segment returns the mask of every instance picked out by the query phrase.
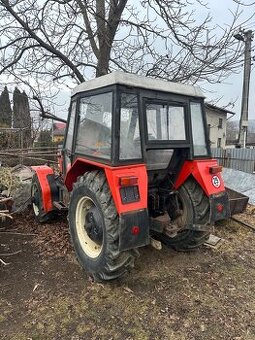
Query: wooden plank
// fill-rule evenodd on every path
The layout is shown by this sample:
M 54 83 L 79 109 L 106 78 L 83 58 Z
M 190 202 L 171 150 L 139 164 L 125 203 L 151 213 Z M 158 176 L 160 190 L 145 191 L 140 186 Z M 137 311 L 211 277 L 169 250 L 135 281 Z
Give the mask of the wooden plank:
M 248 223 L 237 218 L 232 216 L 231 219 L 237 222 L 242 224 L 242 225 L 246 226 L 251 229 L 255 231 L 255 226 L 252 225 Z

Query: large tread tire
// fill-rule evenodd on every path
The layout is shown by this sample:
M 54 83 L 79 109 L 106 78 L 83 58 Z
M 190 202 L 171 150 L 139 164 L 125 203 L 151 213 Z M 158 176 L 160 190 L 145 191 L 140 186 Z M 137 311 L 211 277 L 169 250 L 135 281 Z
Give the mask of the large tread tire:
M 40 184 L 38 178 L 36 174 L 34 174 L 32 179 L 31 188 L 31 193 L 32 209 L 34 214 L 35 220 L 39 223 L 44 223 L 49 222 L 54 219 L 55 215 L 53 211 L 48 212 L 44 212 L 43 205 L 42 192 Z
M 95 281 L 106 281 L 118 278 L 130 271 L 134 266 L 134 260 L 139 254 L 136 249 L 120 252 L 118 248 L 119 244 L 119 219 L 106 178 L 103 172 L 98 170 L 90 172 L 79 178 L 75 184 L 71 195 L 68 218 L 71 237 L 77 258 L 82 267 L 92 275 Z M 81 230 L 77 222 L 79 220 L 80 206 L 83 199 L 86 199 L 95 206 L 100 215 L 100 222 L 103 227 L 103 236 L 101 248 L 98 253 L 90 257 L 90 252 L 86 249 L 87 245 L 82 242 Z
M 192 178 L 190 178 L 182 185 L 178 191 L 179 198 L 181 202 L 185 207 L 184 208 L 186 211 L 186 224 L 200 224 L 200 225 L 208 223 L 209 219 L 210 208 L 209 204 L 209 200 L 202 189 L 196 181 Z M 161 234 L 159 239 L 168 246 L 173 248 L 178 251 L 188 251 L 197 248 L 203 244 L 209 237 L 210 233 L 209 231 L 199 231 L 187 229 L 179 232 L 175 237 L 171 238 L 165 235 Z

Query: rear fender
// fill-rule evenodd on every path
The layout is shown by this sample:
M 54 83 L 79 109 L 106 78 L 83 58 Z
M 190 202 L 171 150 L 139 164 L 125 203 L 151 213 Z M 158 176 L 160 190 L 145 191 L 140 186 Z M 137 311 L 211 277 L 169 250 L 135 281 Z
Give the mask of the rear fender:
M 142 165 L 137 165 L 127 166 L 112 168 L 105 168 L 105 172 L 107 179 L 115 204 L 117 210 L 119 214 L 124 213 L 145 209 L 147 209 L 148 189 L 148 178 L 147 173 L 146 166 L 141 164 Z M 125 176 L 135 177 L 138 179 L 138 183 L 139 199 L 137 202 L 129 203 L 123 203 L 121 198 L 120 189 L 121 189 L 120 182 L 120 178 Z
M 211 159 L 210 160 L 206 159 L 206 160 L 185 161 L 179 175 L 176 180 L 174 184 L 174 188 L 177 189 L 186 181 L 188 177 L 192 175 L 202 188 L 207 196 L 214 195 L 225 191 L 224 182 L 220 172 L 213 174 L 210 173 L 210 168 L 214 166 L 218 166 L 217 160 Z
M 42 201 L 43 208 L 45 212 L 48 212 L 54 210 L 53 204 L 53 200 L 55 200 L 57 195 L 58 195 L 58 189 L 55 182 L 55 176 L 53 171 L 49 166 L 43 165 L 41 166 L 33 166 L 31 167 L 36 174 L 39 182 L 40 186 Z
M 100 169 L 104 171 L 107 179 L 108 184 L 112 194 L 113 198 L 118 214 L 120 214 L 143 209 L 147 209 L 148 181 L 146 166 L 144 164 L 126 165 L 114 167 L 101 163 L 81 158 L 77 158 L 65 177 L 65 184 L 68 190 L 71 191 L 74 183 L 76 182 L 78 177 L 89 171 Z M 120 178 L 125 176 L 137 177 L 138 181 L 139 201 L 136 202 L 123 204 L 121 199 L 120 190 Z

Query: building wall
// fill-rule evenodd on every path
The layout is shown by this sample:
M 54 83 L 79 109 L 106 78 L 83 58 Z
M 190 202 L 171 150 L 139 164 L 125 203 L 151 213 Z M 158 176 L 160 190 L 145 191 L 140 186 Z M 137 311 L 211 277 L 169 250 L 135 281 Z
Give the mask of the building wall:
M 226 113 L 220 112 L 219 110 L 206 107 L 207 126 L 208 126 L 209 139 L 211 143 L 211 148 L 215 148 L 219 147 L 224 148 L 226 147 L 226 120 L 227 116 Z

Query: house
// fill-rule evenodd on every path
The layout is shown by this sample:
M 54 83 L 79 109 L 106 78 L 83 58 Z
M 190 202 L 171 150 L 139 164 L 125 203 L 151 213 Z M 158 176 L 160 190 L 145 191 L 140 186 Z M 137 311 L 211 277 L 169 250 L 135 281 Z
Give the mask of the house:
M 221 108 L 211 104 L 205 103 L 205 107 L 207 122 L 208 134 L 212 149 L 213 148 L 225 148 L 226 146 L 226 129 L 227 115 L 229 114 L 234 115 L 236 114 L 224 108 Z
M 52 141 L 55 143 L 62 143 L 64 140 L 66 124 L 61 122 L 56 122 L 58 123 L 53 123 Z
M 227 147 L 230 148 L 234 148 L 238 147 L 238 139 L 239 127 L 240 121 L 236 120 L 234 121 L 228 121 L 227 128 Z M 246 144 L 246 148 L 255 148 L 255 119 L 249 119 L 248 122 L 248 128 Z

